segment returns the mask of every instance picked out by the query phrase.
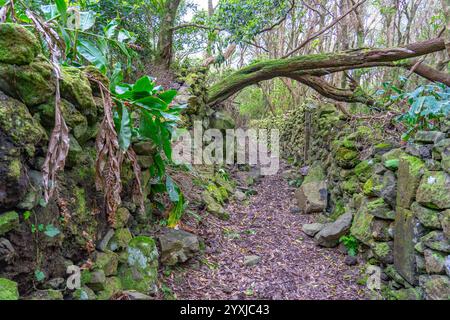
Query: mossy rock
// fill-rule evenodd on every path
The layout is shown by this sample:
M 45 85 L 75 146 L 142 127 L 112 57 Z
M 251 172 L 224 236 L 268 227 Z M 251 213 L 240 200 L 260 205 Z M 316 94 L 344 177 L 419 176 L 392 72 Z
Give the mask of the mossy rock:
M 363 200 L 363 202 L 360 207 L 357 211 L 354 217 L 350 232 L 354 237 L 366 245 L 370 245 L 372 242 L 372 234 L 371 227 L 374 216 L 367 212 L 367 200 Z
M 230 217 L 229 213 L 226 212 L 220 203 L 216 201 L 214 197 L 206 190 L 205 190 L 202 195 L 202 199 L 205 204 L 206 204 L 206 208 L 208 212 L 216 216 L 220 219 L 224 220 L 228 220 Z
M 380 219 L 393 220 L 395 219 L 395 213 L 389 205 L 385 202 L 383 198 L 378 198 L 367 203 L 367 212 L 372 215 Z
M 60 109 L 64 119 L 72 134 L 78 139 L 84 137 L 88 129 L 88 123 L 86 117 L 81 114 L 75 107 L 72 103 L 64 99 L 61 99 Z M 37 107 L 33 108 L 33 111 L 38 112 L 42 125 L 51 130 L 52 130 L 54 126 L 55 108 L 55 102 L 53 98 L 47 103 L 43 104 Z
M 105 276 L 109 276 L 116 275 L 118 266 L 119 258 L 117 254 L 111 251 L 107 250 L 104 252 L 96 252 L 96 255 L 94 264 L 93 268 L 96 270 L 103 270 L 105 274 Z
M 19 223 L 19 217 L 17 212 L 13 211 L 11 211 L 4 213 L 0 213 L 0 236 L 1 236 L 14 229 L 18 227 Z
M 441 171 L 435 172 L 427 172 L 423 177 L 418 188 L 416 197 L 418 202 L 430 208 L 435 209 L 446 209 L 450 208 L 450 175 L 446 173 Z
M 129 243 L 132 239 L 133 237 L 129 229 L 127 228 L 122 228 L 115 230 L 114 235 L 110 241 L 108 245 L 108 248 L 112 251 L 114 251 L 126 249 Z
M 440 220 L 444 233 L 445 236 L 450 239 L 450 209 L 448 209 L 446 210 L 441 212 L 440 215 Z
M 397 206 L 404 208 L 409 208 L 416 196 L 416 191 L 423 173 L 426 171 L 425 163 L 420 159 L 416 157 L 412 156 L 402 156 L 400 159 L 399 169 L 398 170 L 397 193 Z
M 2 278 L 0 278 L 0 301 L 5 300 L 19 300 L 18 284 L 15 282 L 8 279 Z
M 154 239 L 144 236 L 138 236 L 131 240 L 127 249 L 126 256 L 127 257 L 126 262 L 119 267 L 119 276 L 124 290 L 134 290 L 146 294 L 155 294 L 157 290 L 158 262 L 158 251 Z
M 342 185 L 342 190 L 348 194 L 351 195 L 359 191 L 359 182 L 357 178 L 353 176 L 343 182 Z
M 120 278 L 116 277 L 110 277 L 106 279 L 105 283 L 104 288 L 102 291 L 98 292 L 97 297 L 98 300 L 109 300 L 115 295 L 121 292 L 122 292 L 122 286 Z
M 88 287 L 87 286 L 83 286 L 80 288 L 75 290 L 72 294 L 72 298 L 75 300 L 95 300 L 98 298 L 97 297 L 94 291 Z
M 55 300 L 63 300 L 63 295 L 61 291 L 50 289 L 46 289 L 48 290 L 40 290 L 36 291 L 30 296 L 30 300 L 44 300 L 48 301 Z
M 97 118 L 97 109 L 96 104 L 93 98 L 92 91 L 89 80 L 84 73 L 80 69 L 73 67 L 62 67 L 61 96 L 67 100 L 73 103 L 82 114 L 87 117 L 90 124 L 96 122 Z
M 34 34 L 21 25 L 10 23 L 0 23 L 0 63 L 3 63 L 15 65 L 22 65 L 31 63 L 41 50 L 40 43 Z
M 394 149 L 393 149 L 385 153 L 381 156 L 381 162 L 384 164 L 389 161 L 395 160 L 399 160 L 402 157 L 406 155 L 407 155 L 402 149 L 398 148 Z
M 372 245 L 372 250 L 376 258 L 380 261 L 385 264 L 392 264 L 393 262 L 394 257 L 393 256 L 393 252 L 392 243 L 386 242 L 374 242 Z
M 369 160 L 365 160 L 361 162 L 354 168 L 354 172 L 355 174 L 361 182 L 365 182 L 369 179 L 373 172 L 374 161 L 375 160 L 371 159 Z
M 337 149 L 335 156 L 336 161 L 338 166 L 339 166 L 345 169 L 351 169 L 355 167 L 359 162 L 359 155 L 358 151 L 354 150 L 345 147 L 341 147 Z
M 395 290 L 389 290 L 386 295 L 387 300 L 422 300 L 423 298 L 423 293 L 421 289 L 422 288 L 416 287 L 418 288 L 411 288 Z
M 27 108 L 23 103 L 6 95 L 0 91 L 0 130 L 6 133 L 11 139 L 14 144 L 18 146 L 22 146 L 30 157 L 34 156 L 35 147 L 41 144 L 48 139 L 47 134 L 40 124 L 32 117 Z
M 38 105 L 44 103 L 54 96 L 56 88 L 54 75 L 52 66 L 48 60 L 42 56 L 38 56 L 28 65 L 18 66 L 14 65 L 0 64 L 0 73 L 3 77 L 0 77 L 0 90 L 4 92 L 8 95 L 21 101 L 29 107 Z
M 425 297 L 428 300 L 450 300 L 450 278 L 447 276 L 434 275 L 428 276 L 424 275 L 419 277 L 419 282 L 424 291 Z
M 306 177 L 304 178 L 303 183 L 316 182 L 320 182 L 326 180 L 326 176 L 323 167 L 320 165 L 316 164 L 316 165 L 311 166 Z
M 450 253 L 450 244 L 448 240 L 445 236 L 443 232 L 437 231 L 432 231 L 426 235 L 421 238 L 420 239 L 421 242 L 427 247 L 431 249 L 436 250 L 441 252 Z
M 411 209 L 422 225 L 428 228 L 435 229 L 441 229 L 441 224 L 439 218 L 439 211 L 434 210 L 421 206 L 419 203 L 415 202 L 411 205 Z

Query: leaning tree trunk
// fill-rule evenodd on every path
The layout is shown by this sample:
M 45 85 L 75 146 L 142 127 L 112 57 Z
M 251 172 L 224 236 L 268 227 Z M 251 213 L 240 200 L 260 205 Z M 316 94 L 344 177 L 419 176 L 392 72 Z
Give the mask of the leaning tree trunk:
M 209 91 L 208 105 L 212 106 L 219 103 L 246 87 L 264 80 L 268 80 L 277 77 L 286 77 L 294 79 L 309 85 L 314 89 L 322 88 L 322 92 L 327 90 L 326 86 L 331 86 L 319 78 L 308 78 L 308 76 L 320 77 L 329 74 L 346 70 L 381 66 L 388 67 L 401 67 L 411 69 L 412 65 L 412 58 L 443 50 L 446 48 L 442 37 L 413 44 L 403 47 L 380 49 L 361 49 L 338 53 L 316 54 L 301 56 L 285 59 L 268 60 L 253 64 L 237 71 L 211 87 Z M 438 81 L 450 86 L 450 76 L 446 73 L 440 72 L 425 65 L 414 68 L 414 72 L 432 81 Z M 341 88 L 339 95 L 348 95 Z M 354 92 L 350 101 L 355 101 Z M 340 101 L 347 101 L 343 97 Z
M 172 62 L 173 58 L 173 38 L 174 32 L 173 30 L 177 13 L 181 0 L 166 0 L 165 11 L 161 22 L 158 41 L 156 62 L 164 67 L 169 68 Z

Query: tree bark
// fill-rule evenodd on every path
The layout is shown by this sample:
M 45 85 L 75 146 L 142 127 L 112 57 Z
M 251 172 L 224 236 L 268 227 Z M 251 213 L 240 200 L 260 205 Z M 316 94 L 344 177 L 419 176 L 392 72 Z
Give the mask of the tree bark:
M 442 37 L 430 40 L 416 43 L 404 47 L 381 49 L 361 49 L 338 53 L 317 54 L 301 56 L 285 59 L 277 59 L 264 61 L 248 66 L 237 71 L 211 87 L 209 91 L 208 105 L 214 105 L 220 103 L 247 86 L 252 85 L 264 80 L 268 80 L 277 77 L 286 77 L 294 79 L 299 76 L 303 76 L 314 75 L 319 76 L 340 71 L 352 69 L 381 66 L 400 67 L 404 67 L 407 62 L 399 60 L 408 59 L 443 50 L 445 49 L 445 43 Z M 435 70 L 437 75 L 430 75 L 435 80 L 450 85 L 447 77 L 440 77 L 440 73 Z M 420 74 L 416 69 L 416 73 Z
M 162 65 L 167 68 L 169 68 L 172 62 L 173 58 L 173 42 L 174 26 L 176 17 L 181 0 L 166 0 L 166 5 L 164 14 L 161 22 L 158 40 L 157 53 L 156 62 Z

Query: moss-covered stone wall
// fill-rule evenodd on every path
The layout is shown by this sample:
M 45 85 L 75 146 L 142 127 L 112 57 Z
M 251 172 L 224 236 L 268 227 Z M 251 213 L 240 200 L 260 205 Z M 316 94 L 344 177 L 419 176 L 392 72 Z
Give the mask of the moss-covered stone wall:
M 254 122 L 255 126 L 268 128 L 275 127 L 281 129 L 281 147 L 284 157 L 299 168 L 290 178 L 294 184 L 303 181 L 298 193 L 310 203 L 315 202 L 314 190 L 307 194 L 307 185 L 321 181 L 326 183 L 328 198 L 325 203 L 318 203 L 321 213 L 317 214 L 317 221 L 325 225 L 331 223 L 346 213 L 352 213 L 353 219 L 349 233 L 358 240 L 364 261 L 382 268 L 384 276 L 381 293 L 387 299 L 450 299 L 450 260 L 448 224 L 449 216 L 450 175 L 448 159 L 450 155 L 449 120 L 443 121 L 440 130 L 431 132 L 419 131 L 413 140 L 405 144 L 387 133 L 379 123 L 348 118 L 332 105 L 320 105 L 310 101 L 283 117 Z M 310 135 L 309 144 L 305 138 L 307 131 Z
M 152 238 L 143 236 L 135 237 L 131 228 L 137 215 L 137 207 L 132 200 L 132 172 L 124 167 L 122 179 L 124 186 L 122 206 L 118 211 L 115 225 L 110 226 L 106 221 L 102 194 L 95 189 L 95 164 L 96 158 L 95 141 L 103 113 L 103 104 L 97 87 L 88 80 L 87 73 L 102 76 L 93 68 L 62 67 L 61 94 L 61 111 L 70 131 L 70 148 L 64 172 L 59 173 L 55 194 L 47 204 L 43 201 L 42 178 L 41 170 L 46 154 L 49 137 L 54 125 L 55 83 L 52 66 L 43 53 L 39 37 L 30 30 L 15 24 L 1 23 L 0 28 L 0 297 L 11 298 L 50 299 L 86 299 L 91 298 L 107 299 L 124 290 L 137 290 L 146 295 L 155 293 L 158 261 L 158 254 L 155 242 Z M 82 287 L 75 291 L 66 288 L 67 268 L 70 264 L 83 268 Z M 150 150 L 141 143 L 136 149 L 140 162 L 145 167 Z M 146 199 L 147 208 L 151 211 L 151 203 Z M 148 179 L 142 179 L 145 188 Z

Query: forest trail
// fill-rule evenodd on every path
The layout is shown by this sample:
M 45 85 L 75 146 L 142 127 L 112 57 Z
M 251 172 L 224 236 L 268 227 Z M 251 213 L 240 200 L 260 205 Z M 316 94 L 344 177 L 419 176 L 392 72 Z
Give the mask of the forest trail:
M 287 181 L 281 175 L 282 167 L 278 175 L 263 177 L 259 183 L 253 187 L 258 192 L 246 202 L 231 202 L 226 209 L 231 215 L 230 221 L 222 221 L 211 215 L 203 221 L 199 234 L 205 241 L 207 247 L 199 265 L 188 266 L 180 272 L 173 273 L 164 280 L 176 295 L 177 299 L 356 299 L 365 299 L 364 288 L 356 283 L 359 276 L 359 266 L 350 267 L 344 264 L 345 255 L 335 249 L 322 248 L 317 246 L 314 241 L 301 231 L 301 225 L 314 222 L 312 215 L 305 215 L 295 212 L 293 202 L 295 189 L 289 186 Z M 258 256 L 261 260 L 252 266 L 244 265 L 245 256 Z

